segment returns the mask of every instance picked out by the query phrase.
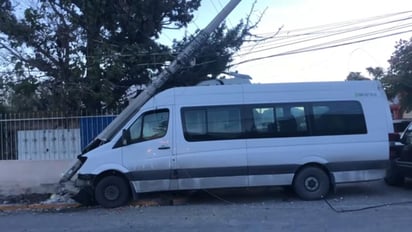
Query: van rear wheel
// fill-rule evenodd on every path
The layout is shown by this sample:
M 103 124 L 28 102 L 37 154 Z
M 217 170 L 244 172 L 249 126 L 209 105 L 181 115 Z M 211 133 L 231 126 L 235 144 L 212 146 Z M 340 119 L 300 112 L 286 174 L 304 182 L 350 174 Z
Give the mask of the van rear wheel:
M 305 167 L 297 173 L 294 179 L 293 183 L 293 187 L 295 192 L 301 199 L 308 200 L 314 200 L 321 199 L 325 197 L 329 191 L 331 186 L 329 177 L 327 173 L 323 170 L 319 168 L 315 167 Z
M 126 204 L 130 199 L 130 192 L 127 181 L 123 178 L 116 176 L 107 176 L 100 180 L 96 186 L 95 191 L 95 198 L 97 202 L 103 207 L 108 208 L 113 208 L 122 206 Z

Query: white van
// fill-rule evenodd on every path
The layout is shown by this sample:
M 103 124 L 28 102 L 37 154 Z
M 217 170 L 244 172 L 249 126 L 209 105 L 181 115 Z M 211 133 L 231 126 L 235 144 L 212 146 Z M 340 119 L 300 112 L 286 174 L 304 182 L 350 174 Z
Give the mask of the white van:
M 78 157 L 83 163 L 78 172 L 76 185 L 105 207 L 116 207 L 126 204 L 132 197 L 136 198 L 138 193 L 157 191 L 286 185 L 292 185 L 297 195 L 303 199 L 310 200 L 323 198 L 338 183 L 376 180 L 384 177 L 389 158 L 389 134 L 393 133 L 392 119 L 387 99 L 380 83 L 376 81 L 348 81 L 338 82 L 231 85 L 184 87 L 169 89 L 158 94 L 148 101 L 132 119 L 108 142 Z

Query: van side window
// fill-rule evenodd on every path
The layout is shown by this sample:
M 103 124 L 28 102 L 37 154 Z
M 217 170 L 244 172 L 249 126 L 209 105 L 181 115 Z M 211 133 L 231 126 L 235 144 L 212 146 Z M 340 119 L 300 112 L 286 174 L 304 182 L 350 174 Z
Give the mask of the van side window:
M 185 138 L 189 141 L 213 140 L 226 139 L 231 139 L 238 138 L 242 135 L 241 116 L 241 111 L 240 107 L 235 107 L 212 107 L 196 109 L 183 109 L 182 112 L 183 123 Z
M 312 107 L 313 117 L 313 135 L 334 135 L 357 134 L 363 134 L 367 133 L 366 125 L 364 116 L 362 108 L 359 102 L 353 101 L 341 101 L 337 102 L 325 102 L 313 103 Z
M 280 137 L 285 137 L 304 136 L 309 134 L 304 106 L 300 104 L 277 104 L 273 106 L 252 106 L 252 111 L 253 121 L 255 128 L 250 134 L 248 130 L 246 130 L 246 138 L 257 138 Z M 248 118 L 244 122 L 246 126 L 249 120 Z
M 166 134 L 168 126 L 169 116 L 169 110 L 157 110 L 155 111 L 151 111 L 145 113 L 141 116 L 133 123 L 129 129 L 130 133 L 130 139 L 132 143 L 135 142 L 153 139 L 162 137 Z
M 256 134 L 264 136 L 266 134 L 273 134 L 275 131 L 275 126 L 276 124 L 275 119 L 274 108 L 272 107 L 257 107 L 252 109 L 253 113 L 254 129 L 256 133 Z
M 281 104 L 276 106 L 277 135 L 279 137 L 283 137 L 300 136 L 307 135 L 308 131 L 308 128 L 306 120 L 305 109 L 306 108 L 302 105 Z
M 367 134 L 366 122 L 360 102 L 354 101 L 329 101 L 325 102 L 271 103 L 243 105 L 188 107 L 181 109 L 184 136 L 187 141 L 223 140 L 228 139 L 252 139 L 265 138 L 288 137 L 318 136 L 331 135 Z

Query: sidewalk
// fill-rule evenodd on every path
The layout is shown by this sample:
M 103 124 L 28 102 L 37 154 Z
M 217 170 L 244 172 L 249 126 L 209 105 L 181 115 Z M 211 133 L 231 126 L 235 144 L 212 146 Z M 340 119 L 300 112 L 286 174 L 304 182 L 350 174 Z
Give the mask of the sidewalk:
M 46 193 L 53 193 L 55 190 L 63 173 L 70 168 L 73 162 L 72 160 L 0 160 L 0 196 L 20 195 L 24 195 L 37 193 L 41 194 Z

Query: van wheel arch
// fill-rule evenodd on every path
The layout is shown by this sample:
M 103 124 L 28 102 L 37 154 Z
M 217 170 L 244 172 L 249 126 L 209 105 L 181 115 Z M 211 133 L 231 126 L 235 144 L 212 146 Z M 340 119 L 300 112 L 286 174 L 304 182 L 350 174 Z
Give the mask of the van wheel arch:
M 94 186 L 95 188 L 99 181 L 105 177 L 110 176 L 117 176 L 122 178 L 126 181 L 128 181 L 126 175 L 119 171 L 115 170 L 107 170 L 97 175 L 93 181 L 93 188 Z
M 297 187 L 297 181 L 302 181 L 301 178 L 301 174 L 308 171 L 312 172 L 313 170 L 314 174 L 320 173 L 318 174 L 322 176 L 322 172 L 324 174 L 324 178 L 327 178 L 327 187 L 328 191 L 324 193 L 326 194 L 335 190 L 335 180 L 333 175 L 327 168 L 327 167 L 321 164 L 317 163 L 309 163 L 301 166 L 295 171 L 293 179 L 292 186 L 291 186 L 299 196 L 303 199 L 308 200 L 312 200 L 319 199 L 324 197 L 323 195 L 319 197 L 306 196 L 300 192 L 302 188 Z

